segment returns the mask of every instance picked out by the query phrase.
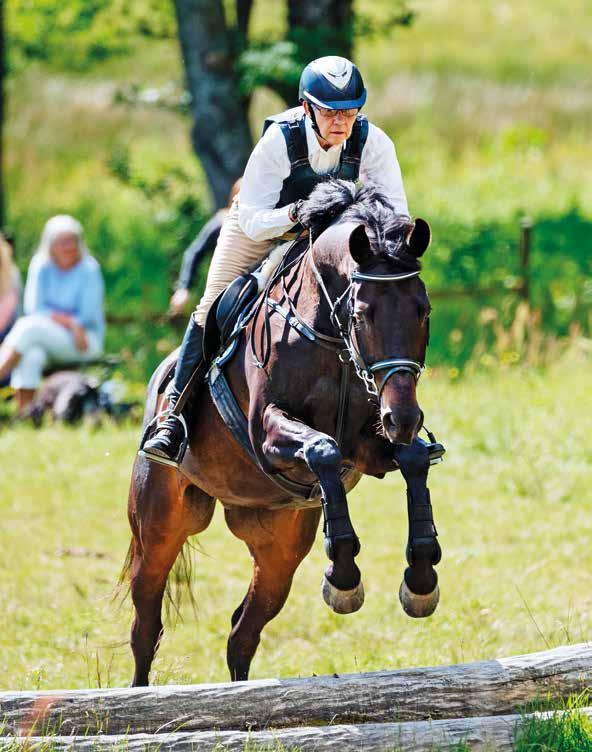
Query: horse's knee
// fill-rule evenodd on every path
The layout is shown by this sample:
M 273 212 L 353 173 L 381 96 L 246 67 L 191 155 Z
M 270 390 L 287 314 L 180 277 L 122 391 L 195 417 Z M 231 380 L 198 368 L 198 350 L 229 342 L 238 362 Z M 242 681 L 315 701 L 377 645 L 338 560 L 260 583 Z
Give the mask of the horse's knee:
M 303 452 L 305 460 L 310 469 L 317 474 L 319 474 L 328 469 L 338 469 L 341 463 L 342 457 L 341 453 L 335 440 L 328 436 L 320 435 L 308 440 L 303 447 Z

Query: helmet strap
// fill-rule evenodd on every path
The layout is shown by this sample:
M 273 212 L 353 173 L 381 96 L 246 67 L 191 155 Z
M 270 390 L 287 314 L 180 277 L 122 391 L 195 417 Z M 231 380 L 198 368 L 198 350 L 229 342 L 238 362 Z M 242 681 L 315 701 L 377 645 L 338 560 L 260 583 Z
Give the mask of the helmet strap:
M 326 142 L 326 140 L 321 133 L 318 124 L 316 120 L 316 116 L 314 108 L 309 100 L 306 100 L 308 105 L 309 115 L 311 121 L 312 127 L 315 132 L 322 141 Z
M 312 126 L 314 131 L 322 138 L 322 136 L 316 120 L 316 115 L 314 111 L 314 109 L 311 103 L 309 101 L 309 115 L 312 122 Z

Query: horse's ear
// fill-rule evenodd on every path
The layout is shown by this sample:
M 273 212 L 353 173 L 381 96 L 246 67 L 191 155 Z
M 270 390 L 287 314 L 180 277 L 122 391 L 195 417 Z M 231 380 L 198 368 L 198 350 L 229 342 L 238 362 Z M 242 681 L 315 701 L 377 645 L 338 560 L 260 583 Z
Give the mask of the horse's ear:
M 360 224 L 354 228 L 349 237 L 349 247 L 350 253 L 356 263 L 361 264 L 369 258 L 372 254 L 369 240 L 364 225 Z
M 429 225 L 423 218 L 416 218 L 414 224 L 414 226 L 409 235 L 407 241 L 411 254 L 418 258 L 422 256 L 429 246 L 431 241 L 431 230 Z

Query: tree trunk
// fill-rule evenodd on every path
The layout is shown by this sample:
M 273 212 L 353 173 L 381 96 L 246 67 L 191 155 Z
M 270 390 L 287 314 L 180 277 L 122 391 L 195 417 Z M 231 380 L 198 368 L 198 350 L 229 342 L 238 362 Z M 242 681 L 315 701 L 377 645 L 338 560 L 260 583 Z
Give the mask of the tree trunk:
M 333 54 L 337 54 L 347 57 L 351 57 L 352 47 L 352 27 L 353 17 L 352 0 L 288 0 L 288 22 L 291 32 L 295 29 L 300 28 L 310 31 L 325 29 L 331 43 L 329 48 L 324 50 L 319 49 L 311 50 L 313 58 Z
M 252 148 L 248 119 L 249 99 L 240 92 L 238 79 L 235 70 L 237 36 L 226 24 L 222 0 L 175 0 L 175 5 L 182 53 L 188 88 L 192 98 L 193 125 L 192 130 L 193 147 L 205 170 L 217 207 L 225 206 L 232 183 L 242 174 Z M 240 27 L 246 32 L 251 4 L 243 0 L 240 4 Z
M 353 36 L 352 28 L 353 18 L 352 0 L 288 0 L 288 28 L 287 38 L 296 45 L 298 59 L 303 66 L 315 58 L 330 55 L 339 55 L 351 59 Z M 280 80 L 268 82 L 270 86 L 283 98 L 290 107 L 295 106 L 298 100 L 298 86 Z

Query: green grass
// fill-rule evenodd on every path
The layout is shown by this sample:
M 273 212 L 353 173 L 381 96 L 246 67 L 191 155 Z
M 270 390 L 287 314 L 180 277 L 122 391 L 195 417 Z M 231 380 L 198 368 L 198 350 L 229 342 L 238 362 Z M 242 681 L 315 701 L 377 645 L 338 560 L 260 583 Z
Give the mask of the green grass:
M 265 631 L 252 668 L 252 678 L 352 672 L 487 659 L 588 639 L 592 625 L 592 519 L 589 490 L 591 451 L 588 439 L 587 361 L 565 360 L 551 371 L 501 370 L 459 379 L 433 374 L 422 383 L 420 397 L 428 423 L 450 450 L 445 463 L 431 471 L 430 484 L 444 558 L 439 568 L 442 599 L 435 617 L 421 622 L 408 619 L 398 605 L 397 590 L 405 564 L 406 520 L 403 482 L 395 473 L 383 481 L 365 479 L 350 497 L 352 517 L 363 546 L 359 559 L 367 593 L 363 609 L 356 616 L 340 617 L 330 612 L 320 598 L 320 579 L 326 564 L 321 535 L 297 573 L 287 606 Z M 95 432 L 54 426 L 37 432 L 23 426 L 0 434 L 0 451 L 5 459 L 0 480 L 0 611 L 5 617 L 0 638 L 0 688 L 14 690 L 127 685 L 132 675 L 132 658 L 127 642 L 131 616 L 129 603 L 116 611 L 110 599 L 129 539 L 124 503 L 139 430 L 132 425 Z M 151 677 L 155 683 L 222 681 L 228 679 L 224 658 L 230 615 L 244 595 L 252 570 L 247 549 L 227 531 L 219 509 L 210 528 L 200 536 L 193 581 L 198 603 L 197 620 L 185 602 L 182 623 L 165 634 Z
M 589 704 L 589 697 L 571 699 L 556 711 L 539 715 L 535 715 L 524 719 L 517 734 L 515 744 L 515 752 L 592 752 L 592 724 L 589 718 L 579 710 Z

